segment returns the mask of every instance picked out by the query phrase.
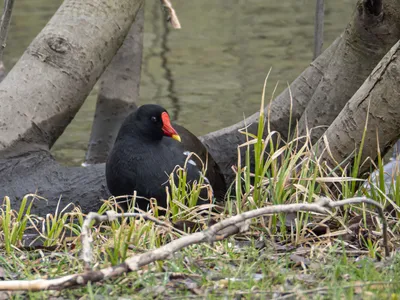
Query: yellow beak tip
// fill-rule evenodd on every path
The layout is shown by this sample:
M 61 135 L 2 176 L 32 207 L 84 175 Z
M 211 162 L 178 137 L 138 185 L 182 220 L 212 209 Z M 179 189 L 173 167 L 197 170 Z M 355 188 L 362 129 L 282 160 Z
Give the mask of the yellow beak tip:
M 172 135 L 172 138 L 180 142 L 181 142 L 181 139 L 179 135 Z

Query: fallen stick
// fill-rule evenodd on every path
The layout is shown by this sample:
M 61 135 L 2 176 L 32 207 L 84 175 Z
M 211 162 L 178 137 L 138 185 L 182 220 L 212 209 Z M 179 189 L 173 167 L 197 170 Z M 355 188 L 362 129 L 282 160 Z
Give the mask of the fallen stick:
M 379 210 L 379 215 L 382 219 L 382 224 L 383 242 L 386 256 L 390 255 L 387 243 L 387 223 L 384 215 L 382 206 L 377 202 L 371 199 L 358 197 L 339 201 L 332 201 L 327 198 L 320 198 L 316 203 L 305 203 L 269 206 L 250 211 L 231 217 L 220 222 L 203 231 L 184 236 L 169 243 L 161 247 L 129 258 L 119 265 L 98 270 L 92 270 L 79 274 L 69 275 L 55 279 L 20 280 L 0 281 L 0 291 L 17 291 L 26 290 L 30 291 L 57 290 L 85 285 L 89 282 L 96 282 L 123 275 L 124 273 L 136 271 L 142 267 L 158 260 L 163 260 L 169 257 L 174 253 L 182 249 L 191 245 L 222 240 L 237 232 L 233 231 L 224 234 L 220 234 L 224 229 L 234 226 L 239 227 L 239 233 L 248 230 L 249 220 L 258 217 L 269 214 L 305 211 L 326 214 L 331 214 L 330 208 L 337 207 L 349 204 L 366 203 L 374 206 Z M 90 250 L 85 249 L 85 247 L 90 247 L 90 237 L 88 232 L 91 221 L 86 221 L 82 229 L 85 241 L 82 242 L 82 251 L 90 254 Z M 96 218 L 103 221 L 113 219 L 119 215 L 110 213 L 99 218 L 91 214 L 91 219 Z M 137 216 L 136 212 L 133 216 Z

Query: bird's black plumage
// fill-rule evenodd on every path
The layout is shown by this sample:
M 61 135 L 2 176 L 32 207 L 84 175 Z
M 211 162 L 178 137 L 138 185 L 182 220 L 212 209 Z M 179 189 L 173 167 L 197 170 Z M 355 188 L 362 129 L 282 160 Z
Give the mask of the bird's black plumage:
M 167 113 L 165 109 L 157 105 L 143 105 L 125 119 L 121 127 L 112 150 L 108 158 L 106 165 L 106 173 L 107 185 L 110 191 L 114 196 L 127 195 L 132 195 L 136 189 L 138 195 L 148 199 L 152 197 L 157 199 L 158 204 L 166 208 L 166 195 L 165 188 L 168 183 L 168 177 L 177 165 L 184 166 L 186 158 L 184 144 L 167 136 L 164 130 L 165 125 L 163 119 Z M 200 174 L 200 169 L 192 163 L 187 163 L 187 182 L 199 181 Z M 137 199 L 136 202 L 141 209 L 148 210 L 148 201 L 143 199 Z M 207 192 L 205 188 L 200 197 L 206 198 Z M 170 130 L 175 130 L 171 126 Z M 187 132 L 184 135 L 188 137 Z

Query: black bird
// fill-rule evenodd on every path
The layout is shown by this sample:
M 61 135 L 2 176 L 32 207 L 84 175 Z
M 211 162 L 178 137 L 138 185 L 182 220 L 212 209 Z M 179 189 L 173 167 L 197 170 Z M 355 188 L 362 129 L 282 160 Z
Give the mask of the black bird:
M 189 151 L 194 152 L 199 155 L 203 162 L 208 161 L 205 183 L 210 183 L 218 200 L 223 200 L 226 188 L 224 178 L 218 166 L 208 153 L 204 145 L 199 141 L 197 137 L 181 126 L 171 125 L 168 112 L 161 106 L 148 104 L 140 107 L 125 119 L 118 133 L 115 143 L 106 163 L 106 177 L 108 189 L 113 196 L 130 195 L 136 190 L 138 195 L 148 199 L 152 197 L 157 199 L 158 206 L 167 207 L 167 198 L 165 188 L 168 183 L 168 177 L 177 165 L 183 167 Z M 187 182 L 199 181 L 201 175 L 199 163 L 195 163 L 193 155 L 187 166 Z M 136 203 L 142 210 L 148 210 L 148 200 L 137 198 Z M 200 195 L 201 198 L 207 198 L 207 192 L 204 188 Z M 209 203 L 199 199 L 198 204 Z M 179 135 L 174 127 L 178 128 Z

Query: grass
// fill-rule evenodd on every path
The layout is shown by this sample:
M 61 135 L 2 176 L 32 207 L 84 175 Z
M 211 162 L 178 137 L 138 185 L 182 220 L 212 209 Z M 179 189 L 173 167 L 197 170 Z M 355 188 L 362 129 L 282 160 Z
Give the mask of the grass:
M 33 293 L 13 293 L 12 299 L 60 297 L 60 299 L 115 299 L 170 298 L 175 299 L 201 298 L 214 299 L 240 297 L 244 299 L 286 297 L 329 299 L 354 298 L 358 299 L 382 297 L 396 299 L 400 293 L 400 256 L 393 251 L 399 247 L 400 180 L 393 180 L 389 188 L 384 179 L 384 160 L 379 152 L 376 168 L 380 171 L 367 189 L 359 184 L 358 171 L 365 162 L 361 162 L 362 147 L 355 152 L 355 158 L 332 169 L 327 168 L 318 158 L 307 137 L 297 137 L 295 131 L 288 142 L 283 141 L 277 133 L 264 126 L 264 115 L 262 111 L 257 136 L 246 132 L 247 142 L 238 148 L 238 159 L 236 178 L 221 209 L 225 217 L 267 205 L 291 203 L 313 202 L 322 194 L 334 200 L 364 195 L 378 201 L 394 211 L 387 214 L 390 233 L 390 247 L 394 254 L 389 260 L 382 260 L 383 253 L 380 222 L 374 210 L 365 205 L 349 206 L 337 211 L 331 218 L 303 212 L 295 214 L 280 214 L 253 220 L 249 231 L 213 245 L 194 245 L 174 255 L 168 260 L 155 263 L 120 278 L 91 284 L 81 288 Z M 18 212 L 12 209 L 10 199 L 6 197 L 0 210 L 0 222 L 2 230 L 0 234 L 0 275 L 8 280 L 17 279 L 51 278 L 84 271 L 79 255 L 81 247 L 78 236 L 85 216 L 77 207 L 69 207 L 44 217 L 31 215 L 30 209 L 36 195 L 26 195 Z M 94 269 L 120 264 L 128 257 L 160 246 L 184 234 L 169 227 L 162 227 L 148 221 L 123 218 L 93 227 Z M 169 224 L 178 220 L 189 220 L 199 222 L 206 227 L 206 219 L 194 205 L 202 188 L 208 189 L 203 180 L 188 187 L 184 168 L 177 168 L 175 176 L 170 176 L 169 209 L 165 216 L 159 216 L 159 210 L 153 202 L 154 214 Z M 38 233 L 44 247 L 27 250 L 24 233 L 34 230 Z M 114 199 L 107 199 L 99 211 L 118 210 Z M 254 154 L 256 159 L 253 164 L 250 159 Z M 223 216 L 213 215 L 218 220 Z M 218 205 L 210 204 L 207 209 Z

